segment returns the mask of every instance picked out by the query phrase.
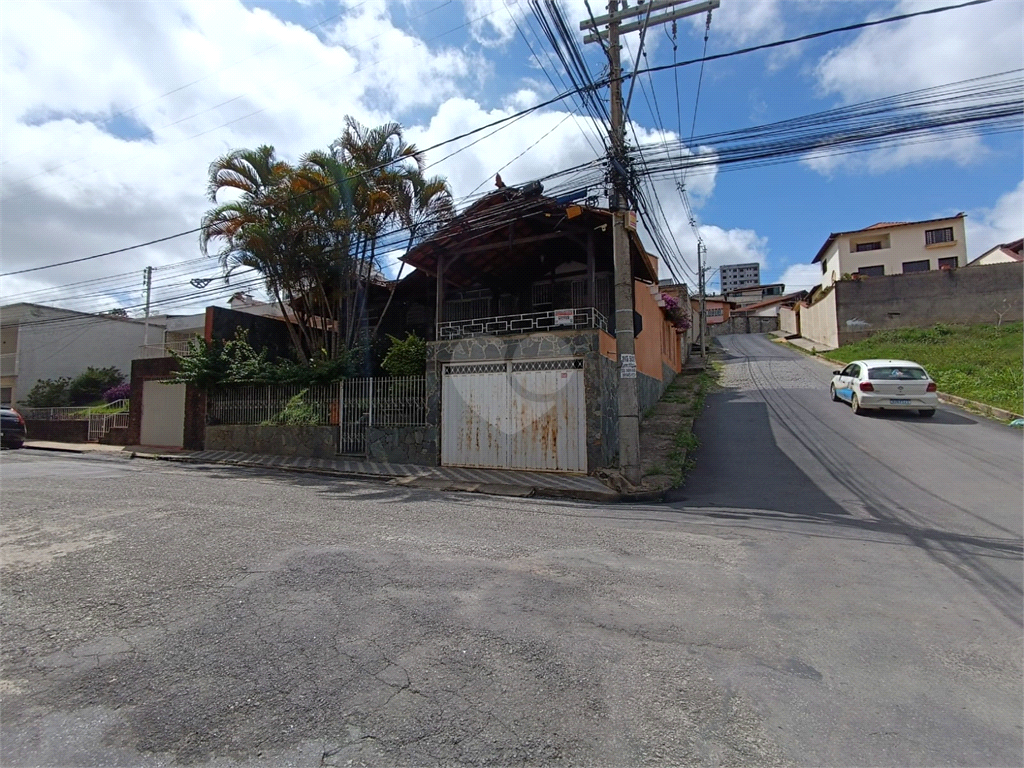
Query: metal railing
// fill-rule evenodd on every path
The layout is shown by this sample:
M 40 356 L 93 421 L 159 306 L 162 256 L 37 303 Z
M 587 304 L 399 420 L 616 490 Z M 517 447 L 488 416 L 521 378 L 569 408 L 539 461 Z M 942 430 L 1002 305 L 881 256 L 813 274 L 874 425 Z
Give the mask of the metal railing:
M 339 382 L 325 385 L 260 384 L 236 386 L 209 393 L 207 417 L 210 424 L 239 425 L 255 425 L 278 422 L 288 416 L 285 409 L 292 400 L 297 399 L 289 411 L 296 416 L 301 415 L 307 422 L 322 425 L 337 424 L 338 404 L 340 388 Z
M 426 424 L 426 377 L 396 377 L 392 378 L 365 378 L 349 379 L 341 382 L 339 413 L 340 442 L 339 451 L 344 454 L 365 454 L 367 433 L 370 427 L 392 428 L 422 426 Z
M 182 354 L 187 353 L 190 341 L 170 341 L 158 344 L 142 345 L 139 348 L 139 354 L 143 359 L 170 357 L 172 353 Z
M 128 408 L 129 403 L 128 399 L 122 399 L 102 407 L 56 407 L 50 408 L 28 407 L 18 406 L 19 412 L 27 419 L 55 421 L 78 420 L 85 420 L 95 416 L 105 416 L 110 417 L 123 415 L 111 412 Z M 127 417 L 127 410 L 123 413 Z
M 607 330 L 607 320 L 598 310 L 592 307 L 582 308 L 550 310 L 549 311 L 462 320 L 447 321 L 437 324 L 437 336 L 439 340 L 465 338 L 484 335 L 502 335 L 527 333 L 542 331 L 580 329 L 596 329 Z
M 127 411 L 113 414 L 93 413 L 89 415 L 88 440 L 91 442 L 99 441 L 102 437 L 108 434 L 112 428 L 127 428 L 129 425 L 129 414 Z

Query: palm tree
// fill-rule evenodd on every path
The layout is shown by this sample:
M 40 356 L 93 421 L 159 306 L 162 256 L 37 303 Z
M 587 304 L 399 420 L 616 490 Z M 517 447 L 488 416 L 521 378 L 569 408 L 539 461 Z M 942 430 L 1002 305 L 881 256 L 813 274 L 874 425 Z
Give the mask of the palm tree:
M 395 199 L 398 217 L 408 234 L 405 252 L 409 251 L 415 243 L 426 237 L 446 224 L 453 218 L 455 210 L 450 186 L 444 177 L 438 176 L 426 178 L 419 172 L 407 174 L 397 192 Z M 371 343 L 377 336 L 381 325 L 394 297 L 398 282 L 401 278 L 406 263 L 402 260 L 397 274 L 390 287 L 390 294 L 371 336 Z

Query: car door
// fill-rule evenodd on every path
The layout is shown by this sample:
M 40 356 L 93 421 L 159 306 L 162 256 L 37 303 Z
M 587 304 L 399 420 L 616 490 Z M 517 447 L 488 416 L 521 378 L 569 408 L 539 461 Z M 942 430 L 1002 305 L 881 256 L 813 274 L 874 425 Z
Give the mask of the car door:
M 850 363 L 841 373 L 840 382 L 841 386 L 837 391 L 840 397 L 845 400 L 850 401 L 857 384 L 860 372 L 860 366 L 854 363 Z

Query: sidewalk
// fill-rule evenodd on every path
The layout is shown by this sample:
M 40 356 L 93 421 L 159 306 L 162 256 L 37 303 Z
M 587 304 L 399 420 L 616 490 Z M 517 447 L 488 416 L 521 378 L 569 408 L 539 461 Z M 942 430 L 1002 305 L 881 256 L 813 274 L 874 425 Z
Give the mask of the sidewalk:
M 322 474 L 358 479 L 388 480 L 397 485 L 438 490 L 473 492 L 495 495 L 526 497 L 571 498 L 607 502 L 620 501 L 622 495 L 606 486 L 596 478 L 588 476 L 509 470 L 448 467 L 430 467 L 418 465 L 385 463 L 342 458 L 321 458 L 263 455 L 221 451 L 185 451 L 171 454 L 152 454 L 146 458 L 187 463 L 210 463 Z
M 123 453 L 126 447 L 118 445 L 110 445 L 95 443 L 70 443 L 29 439 L 24 442 L 24 447 L 32 449 L 72 453 Z

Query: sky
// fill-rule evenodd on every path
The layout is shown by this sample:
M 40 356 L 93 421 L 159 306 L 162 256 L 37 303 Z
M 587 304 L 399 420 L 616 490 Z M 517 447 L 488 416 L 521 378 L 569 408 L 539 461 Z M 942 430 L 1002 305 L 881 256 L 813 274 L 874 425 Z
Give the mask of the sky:
M 205 178 L 210 161 L 233 149 L 270 144 L 290 162 L 311 149 L 327 149 L 350 114 L 366 126 L 398 121 L 409 140 L 424 149 L 538 103 L 566 89 L 562 73 L 525 0 L 271 0 L 160 0 L 59 2 L 7 0 L 0 11 L 0 251 L 4 273 L 85 257 L 195 229 L 209 207 Z M 710 265 L 760 262 L 763 282 L 783 282 L 792 290 L 811 287 L 821 276 L 811 261 L 829 233 L 862 228 L 880 221 L 913 221 L 966 212 L 968 257 L 1024 235 L 1024 154 L 1020 132 L 882 149 L 759 168 L 712 168 L 684 182 Z M 1023 67 L 1024 5 L 1020 0 L 997 0 L 981 5 L 706 63 L 697 101 L 698 66 L 654 74 L 638 87 L 628 115 L 640 140 L 689 139 L 691 120 L 697 136 L 758 125 L 895 94 Z M 196 233 L 127 252 L 0 279 L 0 304 L 23 300 L 93 311 L 122 307 L 138 317 L 144 301 L 143 269 L 153 267 L 153 313 L 182 313 L 221 303 L 245 282 L 224 283 L 215 258 L 202 259 Z M 511 122 L 481 142 L 462 140 L 425 152 L 431 172 L 447 176 L 457 201 L 491 189 L 496 171 L 512 186 L 591 160 L 602 152 L 600 128 L 563 100 Z M 929 0 L 724 0 L 712 14 L 707 51 L 713 54 L 858 22 L 946 4 Z M 702 15 L 679 22 L 674 42 L 669 24 L 647 35 L 645 67 L 701 57 L 706 18 Z M 657 187 L 667 222 L 686 264 L 675 263 L 674 275 L 693 286 L 697 243 L 674 181 L 665 178 Z M 573 30 L 589 15 L 584 0 L 558 1 Z M 583 52 L 595 78 L 607 64 L 602 49 L 588 44 Z M 627 37 L 624 66 L 631 67 L 638 47 L 636 34 Z M 214 278 L 201 289 L 189 281 Z M 664 258 L 662 276 L 672 280 Z

